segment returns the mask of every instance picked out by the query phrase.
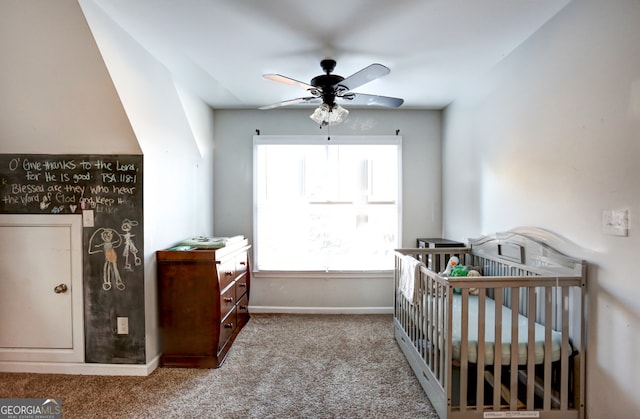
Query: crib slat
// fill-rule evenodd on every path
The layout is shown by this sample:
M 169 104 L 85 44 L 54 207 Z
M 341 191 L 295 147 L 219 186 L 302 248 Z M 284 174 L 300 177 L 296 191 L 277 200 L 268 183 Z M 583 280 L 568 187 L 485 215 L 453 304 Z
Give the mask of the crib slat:
M 468 327 L 469 301 L 469 292 L 468 288 L 463 288 L 461 294 L 462 303 L 461 306 L 461 345 L 460 349 L 461 353 L 460 358 L 460 381 L 459 385 L 460 393 L 460 408 L 462 411 L 466 410 L 467 404 L 467 394 L 468 372 Z
M 586 282 L 583 276 L 580 288 L 579 308 L 580 316 L 580 325 L 579 330 L 580 336 L 579 340 L 580 344 L 579 350 L 582 352 L 577 354 L 576 358 L 576 362 L 578 362 L 577 373 L 578 371 L 578 377 L 575 383 L 574 389 L 577 393 L 576 406 L 583 417 L 584 415 L 586 398 L 585 385 L 586 381 L 585 377 L 586 369 L 584 350 L 586 346 L 586 316 L 585 312 L 586 302 Z
M 447 366 L 449 363 L 450 356 L 452 349 L 452 343 L 449 337 L 452 336 L 452 321 L 450 321 L 452 311 L 452 299 L 447 297 L 450 291 L 449 287 L 441 286 L 442 290 L 441 299 L 442 299 L 441 320 L 440 324 L 445 325 L 444 331 L 440 336 L 441 344 L 443 348 L 440 355 L 440 367 L 441 375 L 447 384 L 450 385 L 450 380 L 447 380 L 447 373 L 449 372 Z
M 545 354 L 550 354 L 552 347 L 551 343 L 552 317 L 552 289 L 549 287 L 545 287 L 545 317 L 544 321 L 545 325 Z M 551 357 L 545 355 L 544 360 L 544 386 L 543 409 L 548 411 L 551 407 Z
M 431 367 L 440 381 L 441 377 L 437 374 L 439 362 L 439 352 L 441 348 L 438 341 L 439 337 L 438 331 L 437 331 L 439 319 L 439 312 L 438 308 L 440 304 L 439 290 L 440 285 L 434 281 L 434 287 L 432 290 L 432 299 L 431 328 L 430 330 L 431 334 L 432 356 L 432 362 Z
M 434 373 L 439 381 L 441 380 L 438 374 L 438 361 L 439 363 L 438 353 L 440 349 L 437 339 L 438 339 L 436 328 L 439 320 L 438 315 L 438 310 L 439 298 L 438 293 L 439 285 L 436 283 L 433 290 L 431 325 L 430 334 L 431 332 L 432 355 L 431 364 L 431 368 Z
M 532 287 L 529 287 L 528 292 L 528 311 L 527 309 L 528 325 L 527 352 L 527 384 L 526 382 L 527 394 L 526 404 L 528 410 L 534 410 L 534 397 L 535 367 L 535 323 L 536 301 L 536 288 Z
M 435 285 L 431 277 L 427 275 L 427 297 L 426 302 L 427 306 L 425 310 L 425 315 L 427 323 L 427 327 L 426 331 L 429 350 L 427 354 L 426 362 L 429 368 L 429 369 L 433 371 L 433 362 L 435 354 L 434 355 L 435 350 L 433 336 L 434 318 L 433 311 L 433 307 L 435 299 L 433 292 Z
M 424 294 L 421 300 L 422 312 L 421 314 L 424 325 L 423 331 L 423 335 L 424 343 L 423 341 L 424 351 L 422 357 L 426 365 L 430 365 L 429 361 L 432 351 L 431 347 L 430 324 L 430 320 L 428 311 L 429 309 L 429 301 L 431 297 L 428 290 L 430 285 L 431 285 L 429 277 L 422 275 L 425 282 L 425 287 Z
M 486 293 L 486 289 L 480 287 L 478 297 L 478 332 L 477 355 L 477 379 L 476 406 L 482 413 L 484 404 L 484 376 L 483 372 L 485 368 L 485 315 Z
M 440 285 L 434 281 L 434 288 L 430 291 L 432 291 L 431 324 L 430 328 L 431 338 L 431 347 L 432 351 L 431 362 L 431 368 L 438 380 L 442 384 L 441 380 L 442 380 L 438 373 L 439 357 L 439 352 L 441 348 L 438 341 L 438 334 L 437 330 L 439 318 L 439 314 L 438 307 L 440 303 L 439 292 Z
M 440 361 L 442 348 L 440 340 L 440 333 L 437 328 L 442 324 L 442 320 L 440 314 L 442 310 L 441 291 L 442 286 L 440 284 L 436 284 L 435 294 L 434 317 L 433 331 L 434 357 L 434 363 L 433 368 L 436 376 L 444 387 L 443 378 L 440 373 Z
M 511 397 L 509 402 L 511 410 L 517 410 L 518 402 L 518 374 L 518 361 L 519 349 L 518 328 L 519 320 L 518 316 L 519 314 L 517 309 L 519 306 L 519 288 L 511 288 L 511 308 L 512 306 L 511 315 L 512 315 L 511 322 L 511 341 L 510 350 L 511 354 L 510 373 L 510 389 Z
M 563 410 L 567 410 L 568 406 L 568 367 L 569 359 L 568 355 L 569 341 L 568 343 L 569 313 L 568 301 L 569 299 L 567 287 L 562 287 L 562 291 L 561 295 L 562 301 L 562 333 L 561 360 L 561 372 L 560 395 L 560 408 Z
M 429 278 L 424 275 L 421 270 L 420 277 L 420 287 L 419 305 L 420 309 L 419 318 L 421 339 L 420 343 L 421 349 L 421 357 L 428 365 L 427 359 L 429 351 L 428 350 L 428 344 L 429 340 L 428 335 L 428 320 L 427 316 L 428 298 L 427 291 Z
M 502 295 L 503 297 L 502 289 L 496 289 L 494 298 L 495 302 L 495 339 L 494 346 L 493 385 L 493 400 L 494 410 L 499 411 L 501 403 L 501 392 L 498 390 L 501 388 L 502 352 Z
M 445 388 L 448 395 L 452 395 L 452 371 L 453 367 L 452 358 L 452 343 L 451 336 L 453 336 L 453 289 L 451 286 L 443 287 L 443 298 L 446 303 L 446 309 L 443 303 L 443 321 L 441 324 L 446 324 L 446 329 L 443 347 L 445 348 L 443 356 L 441 356 L 441 369 L 445 378 Z

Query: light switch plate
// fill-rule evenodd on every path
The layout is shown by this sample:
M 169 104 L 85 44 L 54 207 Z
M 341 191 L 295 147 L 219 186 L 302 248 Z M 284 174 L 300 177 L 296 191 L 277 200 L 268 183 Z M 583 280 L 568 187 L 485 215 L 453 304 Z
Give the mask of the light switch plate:
M 83 226 L 86 227 L 94 227 L 94 215 L 93 210 L 83 210 L 82 212 L 82 216 Z

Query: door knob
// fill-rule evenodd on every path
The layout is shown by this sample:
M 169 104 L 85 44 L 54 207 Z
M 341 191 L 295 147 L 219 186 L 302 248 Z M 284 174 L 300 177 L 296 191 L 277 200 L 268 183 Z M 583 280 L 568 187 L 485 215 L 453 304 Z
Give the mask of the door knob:
M 63 293 L 67 291 L 68 289 L 67 285 L 65 284 L 59 284 L 54 288 L 54 292 L 60 294 L 58 293 Z

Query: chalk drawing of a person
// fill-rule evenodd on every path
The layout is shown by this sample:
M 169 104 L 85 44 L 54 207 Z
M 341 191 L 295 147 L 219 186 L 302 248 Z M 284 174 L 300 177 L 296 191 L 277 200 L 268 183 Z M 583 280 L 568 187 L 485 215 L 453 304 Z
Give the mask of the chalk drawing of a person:
M 122 245 L 122 239 L 119 233 L 110 228 L 98 228 L 92 235 L 89 241 L 89 254 L 104 252 L 105 258 L 105 262 L 103 268 L 103 289 L 108 292 L 112 287 L 112 279 L 115 280 L 116 288 L 121 291 L 126 288 L 117 268 L 117 255 L 114 249 Z M 96 238 L 99 233 L 99 239 Z
M 124 269 L 128 271 L 133 271 L 132 267 L 129 261 L 129 254 L 133 255 L 133 261 L 135 266 L 139 266 L 141 263 L 141 259 L 138 255 L 138 250 L 134 243 L 132 239 L 135 235 L 131 234 L 132 227 L 137 226 L 139 222 L 126 219 L 122 223 L 121 229 L 124 233 L 122 236 L 124 240 L 124 246 L 123 255 L 125 258 L 125 262 Z

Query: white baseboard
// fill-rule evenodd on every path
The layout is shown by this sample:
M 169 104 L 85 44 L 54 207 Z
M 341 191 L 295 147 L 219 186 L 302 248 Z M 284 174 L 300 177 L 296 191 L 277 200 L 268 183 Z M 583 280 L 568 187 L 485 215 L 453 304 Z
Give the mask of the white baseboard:
M 53 374 L 88 375 L 121 376 L 149 376 L 159 365 L 160 355 L 158 355 L 145 365 L 122 364 L 73 363 L 51 362 L 32 362 L 10 361 L 0 361 L 0 372 L 32 373 Z
M 258 314 L 273 313 L 300 314 L 393 314 L 393 307 L 301 307 L 279 306 L 249 306 L 249 312 Z

